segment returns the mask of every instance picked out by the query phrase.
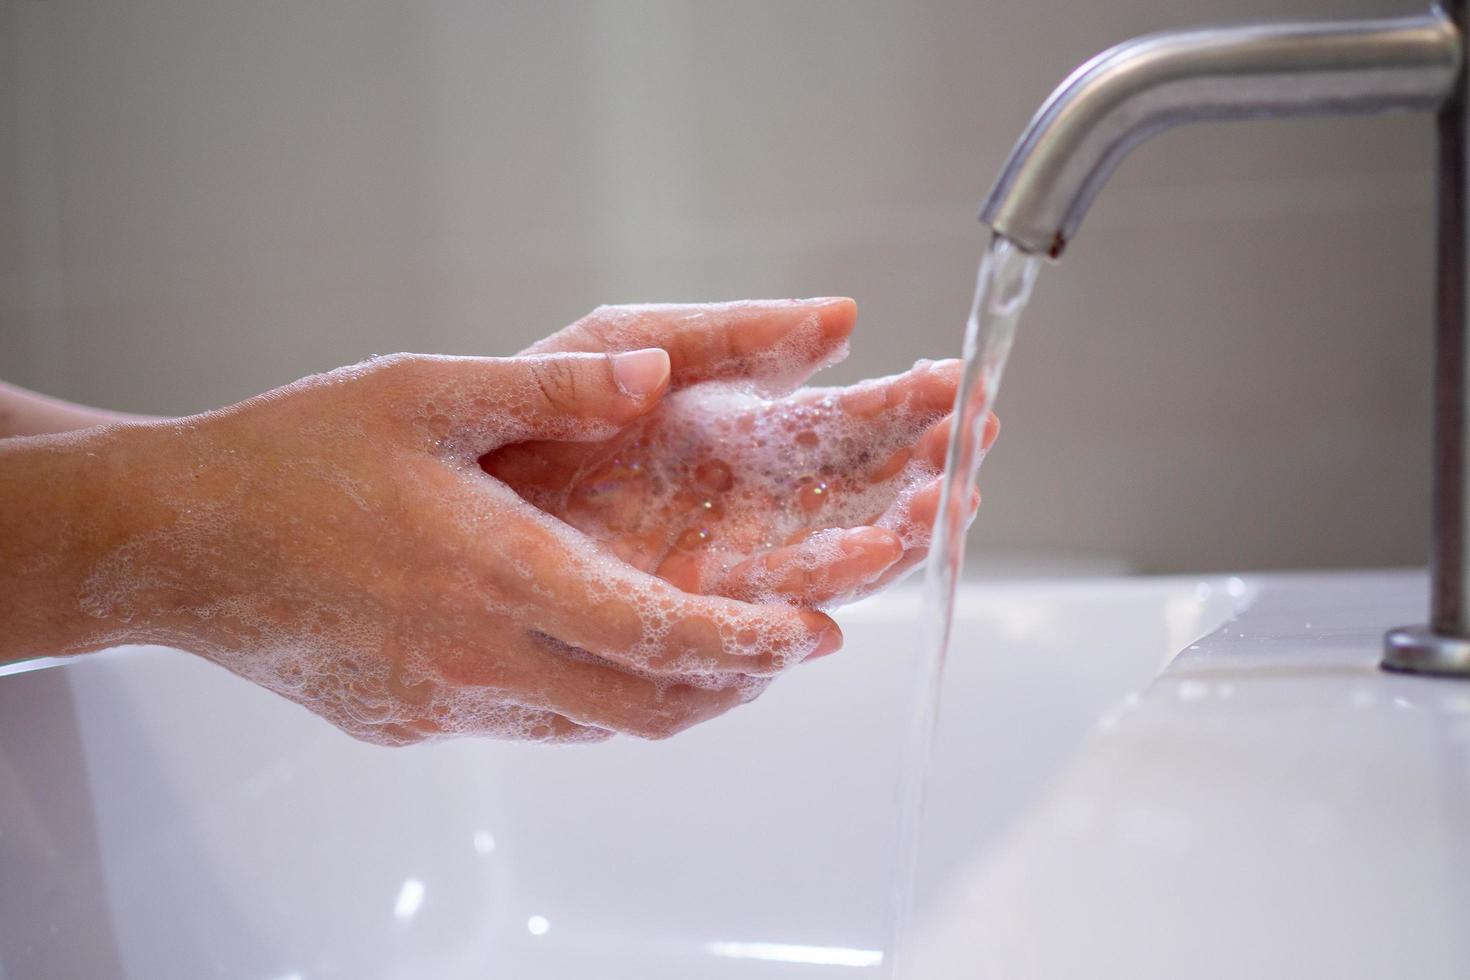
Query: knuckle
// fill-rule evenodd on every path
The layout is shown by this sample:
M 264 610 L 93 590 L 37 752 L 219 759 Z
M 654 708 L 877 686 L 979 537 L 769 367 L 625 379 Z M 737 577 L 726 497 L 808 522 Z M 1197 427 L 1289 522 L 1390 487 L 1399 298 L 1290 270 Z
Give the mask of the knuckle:
M 577 404 L 579 392 L 581 385 L 580 372 L 576 363 L 563 359 L 548 359 L 537 363 L 533 368 L 532 376 L 545 403 L 557 411 L 568 411 Z
M 357 380 L 369 387 L 375 404 L 400 410 L 421 400 L 426 386 L 427 374 L 427 360 L 421 355 L 406 353 L 397 353 L 377 356 L 364 363 L 364 369 Z

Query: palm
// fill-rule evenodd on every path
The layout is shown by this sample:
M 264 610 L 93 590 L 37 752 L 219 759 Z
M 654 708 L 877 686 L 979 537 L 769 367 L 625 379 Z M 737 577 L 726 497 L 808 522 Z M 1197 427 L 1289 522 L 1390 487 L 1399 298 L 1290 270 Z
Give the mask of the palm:
M 675 358 L 675 390 L 642 421 L 601 443 L 528 442 L 502 448 L 481 461 L 484 468 L 534 504 L 604 544 L 619 557 L 688 591 L 759 600 L 779 599 L 835 606 L 888 583 L 922 558 L 937 499 L 937 481 L 957 373 L 955 364 L 921 363 L 908 373 L 843 389 L 801 389 L 780 399 L 757 396 L 737 369 L 710 369 L 711 358 L 680 357 L 676 337 L 633 337 L 638 344 L 662 339 Z M 619 349 L 629 338 L 603 330 L 589 339 L 584 320 L 540 349 Z M 807 343 L 806 375 L 832 353 Z

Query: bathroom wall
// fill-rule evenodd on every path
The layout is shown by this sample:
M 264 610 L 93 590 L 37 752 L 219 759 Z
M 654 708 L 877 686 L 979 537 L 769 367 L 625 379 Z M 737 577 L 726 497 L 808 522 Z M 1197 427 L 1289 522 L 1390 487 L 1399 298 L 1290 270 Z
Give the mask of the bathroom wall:
M 1250 17 L 1375 15 L 1413 10 L 1417 3 L 1237 0 L 708 2 L 389 2 L 385 0 L 0 0 L 0 376 L 64 396 L 136 411 L 199 411 L 377 351 L 510 352 L 603 302 L 850 293 L 863 307 L 853 358 L 830 374 L 843 382 L 956 351 L 983 236 L 973 213 L 1010 145 L 1039 101 L 1072 66 L 1101 47 L 1143 30 Z M 1431 127 L 1420 118 L 1251 124 L 1173 133 L 1136 153 L 1111 184 L 1062 267 L 1043 277 L 1000 403 L 1005 430 L 985 473 L 977 546 L 992 556 L 1059 556 L 1061 565 L 1167 571 L 1420 563 L 1427 531 Z

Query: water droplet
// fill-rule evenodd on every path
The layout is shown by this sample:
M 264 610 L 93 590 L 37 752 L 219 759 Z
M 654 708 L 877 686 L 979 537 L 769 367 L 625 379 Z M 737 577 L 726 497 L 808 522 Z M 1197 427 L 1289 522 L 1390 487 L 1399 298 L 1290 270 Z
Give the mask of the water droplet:
M 702 549 L 709 543 L 713 536 L 707 528 L 701 527 L 691 527 L 682 532 L 675 542 L 675 546 L 679 551 L 692 552 Z
M 721 460 L 710 460 L 700 464 L 695 468 L 694 476 L 695 484 L 706 491 L 718 493 L 729 490 L 734 483 L 733 475 L 729 466 Z
M 800 488 L 798 492 L 798 502 L 804 511 L 812 513 L 820 509 L 826 501 L 829 487 L 826 481 L 813 477 L 805 477 L 800 482 Z

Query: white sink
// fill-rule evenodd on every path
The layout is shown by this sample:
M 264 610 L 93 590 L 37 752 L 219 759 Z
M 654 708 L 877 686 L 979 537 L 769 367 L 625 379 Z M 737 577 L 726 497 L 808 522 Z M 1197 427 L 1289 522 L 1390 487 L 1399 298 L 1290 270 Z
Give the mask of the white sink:
M 1470 683 L 1391 674 L 1378 669 L 1384 627 L 1421 621 L 1428 604 L 1422 573 L 1275 576 L 1259 581 L 1260 598 L 1232 624 L 1185 650 L 1143 696 L 1106 721 L 1003 843 L 968 859 L 928 917 L 915 977 L 933 980 L 1104 977 L 1134 980 L 1298 980 L 1302 978 L 1464 980 L 1470 968 Z
M 893 851 L 898 760 L 911 706 L 919 595 L 909 587 L 841 613 L 849 642 L 843 654 L 797 669 L 754 705 L 667 742 L 555 748 L 470 740 L 395 750 L 359 744 L 296 707 L 190 656 L 154 648 L 127 649 L 0 679 L 0 978 L 240 978 L 246 980 L 493 977 L 520 980 L 878 977 Z M 927 820 L 919 921 L 949 944 L 948 964 L 973 960 L 954 910 L 992 895 L 974 882 L 996 863 L 1102 718 L 1110 726 L 1174 653 L 1232 617 L 1257 585 L 1225 578 L 968 585 L 961 594 Z

